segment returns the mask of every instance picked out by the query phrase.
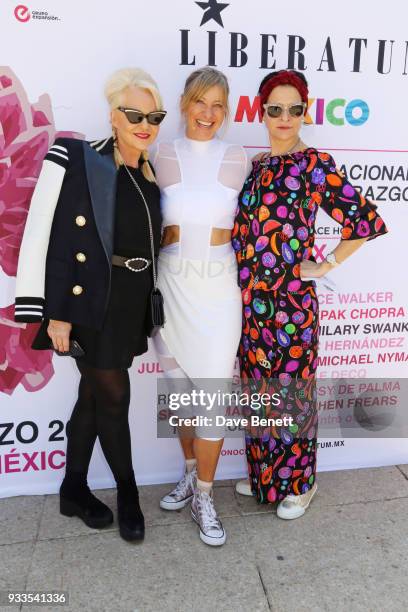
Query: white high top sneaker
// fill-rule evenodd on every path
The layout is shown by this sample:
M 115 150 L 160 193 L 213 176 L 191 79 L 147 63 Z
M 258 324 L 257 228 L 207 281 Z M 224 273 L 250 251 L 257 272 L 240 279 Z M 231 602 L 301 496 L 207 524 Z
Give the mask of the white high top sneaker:
M 241 495 L 247 496 L 251 496 L 251 498 L 254 494 L 252 492 L 251 485 L 249 479 L 244 479 L 246 480 L 241 480 L 236 483 L 235 488 L 236 492 L 240 494 Z
M 160 501 L 160 508 L 167 510 L 178 510 L 184 508 L 192 500 L 196 486 L 197 472 L 196 465 L 189 474 L 187 470 L 182 478 L 171 492 L 163 497 Z
M 197 523 L 200 528 L 200 539 L 205 543 L 211 546 L 219 546 L 224 544 L 226 540 L 226 535 L 221 522 L 218 518 L 214 505 L 212 491 L 210 495 L 200 490 L 196 489 L 194 495 L 191 506 L 191 512 L 193 520 Z
M 289 520 L 298 518 L 304 514 L 317 490 L 317 484 L 315 483 L 307 492 L 301 495 L 288 495 L 280 502 L 277 508 L 277 516 L 280 518 Z

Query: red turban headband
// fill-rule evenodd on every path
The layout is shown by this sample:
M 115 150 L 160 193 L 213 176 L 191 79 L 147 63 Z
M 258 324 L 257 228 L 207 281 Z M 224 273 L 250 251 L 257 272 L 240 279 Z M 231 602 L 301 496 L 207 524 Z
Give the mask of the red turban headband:
M 290 85 L 296 88 L 300 95 L 303 103 L 308 104 L 308 88 L 303 79 L 293 72 L 288 70 L 282 70 L 275 74 L 263 84 L 259 92 L 262 105 L 266 103 L 271 92 L 274 88 L 280 85 Z

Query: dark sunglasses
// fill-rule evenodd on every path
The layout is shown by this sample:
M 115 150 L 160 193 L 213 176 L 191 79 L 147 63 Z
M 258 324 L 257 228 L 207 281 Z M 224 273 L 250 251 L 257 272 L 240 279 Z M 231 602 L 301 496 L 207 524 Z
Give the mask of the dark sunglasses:
M 116 108 L 125 114 L 129 122 L 133 124 L 138 124 L 142 123 L 145 118 L 149 124 L 156 126 L 160 124 L 164 119 L 167 113 L 166 111 L 155 111 L 145 114 L 138 110 L 121 107 Z
M 287 110 L 291 116 L 297 118 L 301 117 L 304 113 L 306 107 L 306 103 L 298 103 L 291 105 L 269 104 L 264 104 L 263 106 L 267 113 L 269 117 L 274 118 L 279 118 L 282 114 L 284 110 Z

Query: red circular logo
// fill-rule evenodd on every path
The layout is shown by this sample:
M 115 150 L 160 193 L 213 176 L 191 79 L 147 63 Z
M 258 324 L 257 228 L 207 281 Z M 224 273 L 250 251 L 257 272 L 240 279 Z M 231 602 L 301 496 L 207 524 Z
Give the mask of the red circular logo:
M 23 5 L 19 5 L 14 9 L 14 14 L 17 20 L 21 22 L 26 22 L 30 19 L 31 15 L 29 10 L 27 6 Z

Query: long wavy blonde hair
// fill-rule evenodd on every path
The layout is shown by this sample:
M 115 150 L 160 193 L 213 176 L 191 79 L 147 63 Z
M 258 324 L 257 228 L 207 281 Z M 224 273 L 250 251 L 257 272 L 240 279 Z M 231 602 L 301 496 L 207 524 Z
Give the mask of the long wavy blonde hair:
M 157 84 L 150 74 L 139 68 L 125 68 L 117 71 L 109 78 L 105 86 L 104 93 L 111 110 L 118 108 L 121 104 L 123 92 L 129 87 L 134 86 L 148 91 L 152 96 L 156 104 L 158 110 L 163 110 L 163 102 Z M 154 174 L 148 160 L 148 151 L 144 150 L 141 155 L 142 161 L 142 172 L 146 179 L 151 182 L 155 182 Z M 122 162 L 115 147 L 114 155 L 117 168 Z

